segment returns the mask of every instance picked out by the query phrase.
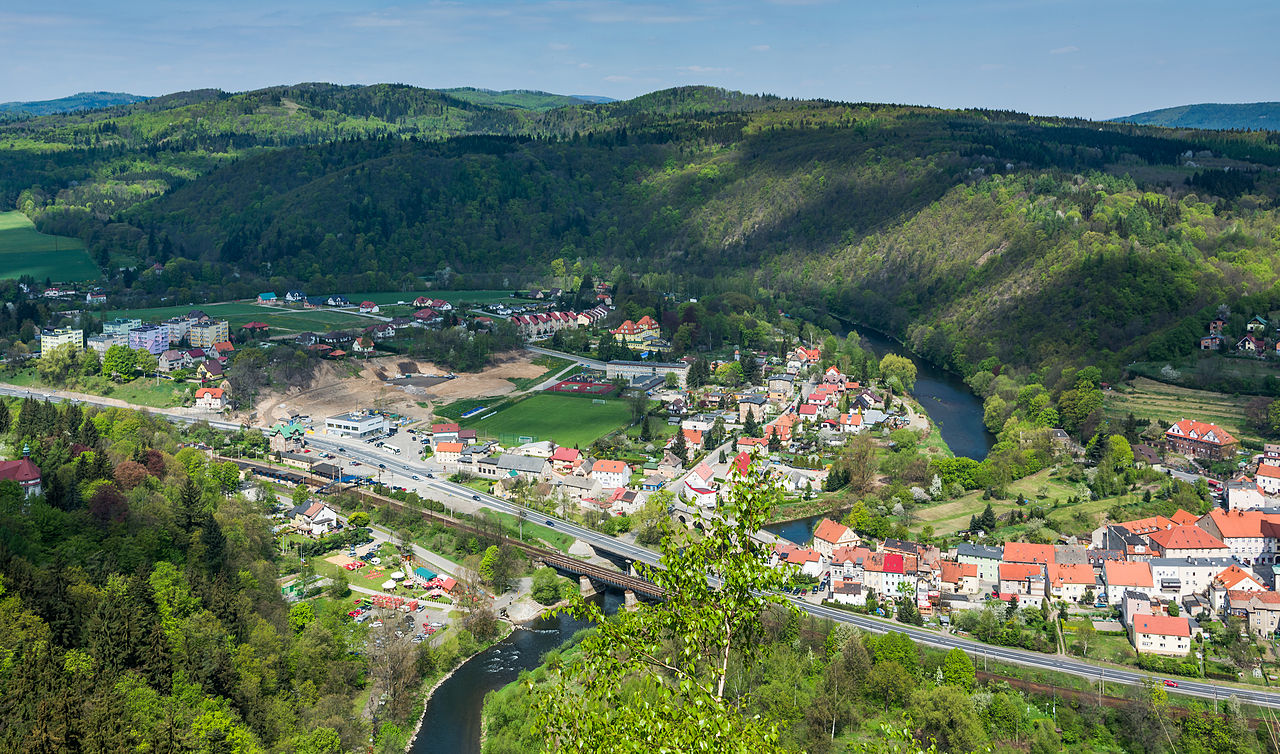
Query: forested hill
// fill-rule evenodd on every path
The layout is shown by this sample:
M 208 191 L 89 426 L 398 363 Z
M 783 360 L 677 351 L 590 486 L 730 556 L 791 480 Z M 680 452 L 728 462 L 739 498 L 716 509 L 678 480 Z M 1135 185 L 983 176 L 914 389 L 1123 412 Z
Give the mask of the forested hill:
M 518 110 L 403 86 L 344 87 L 309 83 L 242 94 L 187 93 L 114 110 L 40 118 L 0 128 L 0 190 L 47 231 L 82 236 L 120 290 L 153 297 L 203 289 L 218 297 L 254 295 L 258 287 L 353 291 L 415 287 L 435 272 L 543 275 L 556 257 L 631 276 L 692 296 L 733 289 L 836 325 L 830 314 L 899 335 L 938 362 L 967 371 L 986 359 L 1033 368 L 1074 359 L 1106 366 L 1191 349 L 1208 313 L 1222 302 L 1280 309 L 1276 198 L 1280 147 L 1275 134 L 1183 131 L 986 111 L 790 100 L 701 87 L 666 90 L 623 102 Z M 162 273 L 136 273 L 156 262 L 166 265 Z
M 83 92 L 53 100 L 4 102 L 0 104 L 0 118 L 37 116 L 130 104 L 147 100 L 147 97 L 125 93 L 109 92 Z
M 1226 130 L 1263 130 L 1280 131 L 1280 102 L 1231 103 L 1209 103 L 1186 105 L 1155 110 L 1114 119 L 1114 121 L 1179 128 Z

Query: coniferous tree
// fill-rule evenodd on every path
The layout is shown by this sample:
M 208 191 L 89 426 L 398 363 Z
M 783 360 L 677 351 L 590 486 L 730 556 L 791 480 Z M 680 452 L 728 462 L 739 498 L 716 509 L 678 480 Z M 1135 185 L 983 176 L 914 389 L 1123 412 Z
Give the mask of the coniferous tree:
M 12 417 L 7 403 L 0 402 L 0 434 L 7 434 L 12 427 Z
M 96 424 L 87 416 L 81 424 L 79 430 L 76 441 L 80 444 L 93 449 L 97 447 L 100 437 Z
M 688 458 L 688 452 L 687 441 L 682 430 L 677 432 L 671 450 L 682 462 L 687 462 Z
M 989 502 L 981 515 L 979 522 L 982 529 L 988 533 L 993 532 L 997 525 L 997 518 L 992 506 Z
M 760 428 L 753 412 L 748 410 L 743 426 L 743 432 L 745 437 L 757 437 L 760 432 Z

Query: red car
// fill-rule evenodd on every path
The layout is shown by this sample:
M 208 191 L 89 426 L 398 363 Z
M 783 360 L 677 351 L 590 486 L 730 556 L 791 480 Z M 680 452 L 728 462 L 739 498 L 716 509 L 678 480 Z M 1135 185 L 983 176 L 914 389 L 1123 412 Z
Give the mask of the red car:
M 1165 679 L 1163 682 L 1164 686 L 1173 688 L 1177 688 L 1178 684 L 1172 680 Z
M 362 611 L 360 610 L 354 610 L 347 613 L 348 617 L 356 617 L 362 613 Z

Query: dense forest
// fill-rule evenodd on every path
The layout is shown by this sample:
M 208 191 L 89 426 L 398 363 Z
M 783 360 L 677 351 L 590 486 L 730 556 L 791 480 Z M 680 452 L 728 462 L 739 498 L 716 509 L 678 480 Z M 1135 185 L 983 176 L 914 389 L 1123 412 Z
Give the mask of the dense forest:
M 443 672 L 475 647 L 467 632 L 439 647 L 402 643 L 386 631 L 375 645 L 368 630 L 347 619 L 346 584 L 333 583 L 312 600 L 287 604 L 277 583 L 278 567 L 290 559 L 280 555 L 268 513 L 275 504 L 274 492 L 242 488 L 239 471 L 231 462 L 216 462 L 195 443 L 233 453 L 266 452 L 261 432 L 217 433 L 202 425 L 181 429 L 146 414 L 117 409 L 97 410 L 30 400 L 0 403 L 0 437 L 9 448 L 26 449 L 41 471 L 44 494 L 26 499 L 15 482 L 0 482 L 0 720 L 0 750 L 8 752 L 299 752 L 326 754 L 363 749 L 373 738 L 380 752 L 402 750 L 418 694 L 414 684 L 426 674 Z M 369 694 L 384 690 L 392 675 L 415 693 L 392 695 L 375 728 L 364 711 Z
M 83 237 L 124 303 L 146 303 L 167 295 L 247 296 L 266 283 L 320 290 L 415 289 L 426 279 L 458 282 L 545 279 L 550 262 L 583 260 L 625 276 L 675 273 L 671 290 L 688 297 L 730 292 L 769 296 L 789 311 L 805 310 L 831 329 L 850 321 L 898 335 L 936 362 L 969 374 L 988 358 L 1032 369 L 1066 357 L 1114 369 L 1130 361 L 1189 354 L 1206 313 L 1250 295 L 1280 308 L 1275 278 L 1279 143 L 1274 133 L 1180 131 L 999 112 L 780 99 L 699 87 L 665 90 L 620 103 L 510 107 L 494 96 L 386 85 L 359 87 L 306 84 L 231 95 L 217 90 L 182 93 L 123 107 L 33 118 L 0 125 L 0 199 L 31 215 L 42 230 Z

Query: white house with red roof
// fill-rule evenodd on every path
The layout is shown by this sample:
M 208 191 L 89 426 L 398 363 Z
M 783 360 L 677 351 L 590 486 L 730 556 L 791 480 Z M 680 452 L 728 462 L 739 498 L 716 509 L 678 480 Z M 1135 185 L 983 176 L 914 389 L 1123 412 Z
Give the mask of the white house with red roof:
M 595 461 L 592 467 L 591 476 L 600 482 L 602 489 L 611 489 L 625 486 L 630 477 L 630 469 L 624 461 L 602 459 Z
M 1225 609 L 1227 596 L 1230 591 L 1267 591 L 1266 587 L 1257 575 L 1237 565 L 1233 565 L 1225 569 L 1215 576 L 1208 590 L 1210 605 L 1215 611 L 1221 611 Z
M 1217 425 L 1188 419 L 1184 419 L 1171 426 L 1165 433 L 1166 442 L 1172 451 L 1195 457 L 1203 457 L 1215 460 L 1226 460 L 1233 456 L 1239 444 L 1235 438 Z
M 1227 547 L 1230 555 L 1234 556 L 1245 565 L 1260 563 L 1268 564 L 1275 559 L 1277 536 L 1280 532 L 1280 515 L 1267 514 L 1257 510 L 1244 510 L 1226 511 L 1216 508 L 1198 520 L 1197 525 L 1223 542 Z
M 1255 481 L 1260 490 L 1266 495 L 1272 496 L 1280 494 L 1280 466 L 1270 464 L 1264 461 L 1260 463 L 1255 474 Z
M 582 462 L 581 452 L 578 449 L 560 446 L 552 454 L 549 460 L 552 466 L 553 471 L 563 474 L 570 473 L 580 466 Z
M 25 453 L 22 459 L 7 461 L 0 461 L 0 480 L 16 482 L 27 497 L 42 495 L 41 470 Z
M 1151 533 L 1148 537 L 1148 541 L 1155 553 L 1162 558 L 1207 558 L 1225 556 L 1228 551 L 1227 546 L 1219 539 L 1198 526 L 1176 526 L 1168 529 L 1164 529 Z
M 830 559 L 837 548 L 846 547 L 856 547 L 860 542 L 858 535 L 850 528 L 830 519 L 823 518 L 815 529 L 813 537 L 813 548 L 826 558 Z
M 359 313 L 378 313 L 380 310 L 378 304 L 367 300 L 360 303 L 359 308 Z
M 1139 614 L 1133 616 L 1132 629 L 1132 641 L 1135 648 L 1139 653 L 1143 652 L 1170 656 L 1185 657 L 1191 650 L 1191 630 L 1186 617 L 1173 617 L 1165 615 L 1151 615 Z
M 208 411 L 221 411 L 227 406 L 228 400 L 224 389 L 220 387 L 206 387 L 202 388 L 198 388 L 195 393 L 195 408 Z

